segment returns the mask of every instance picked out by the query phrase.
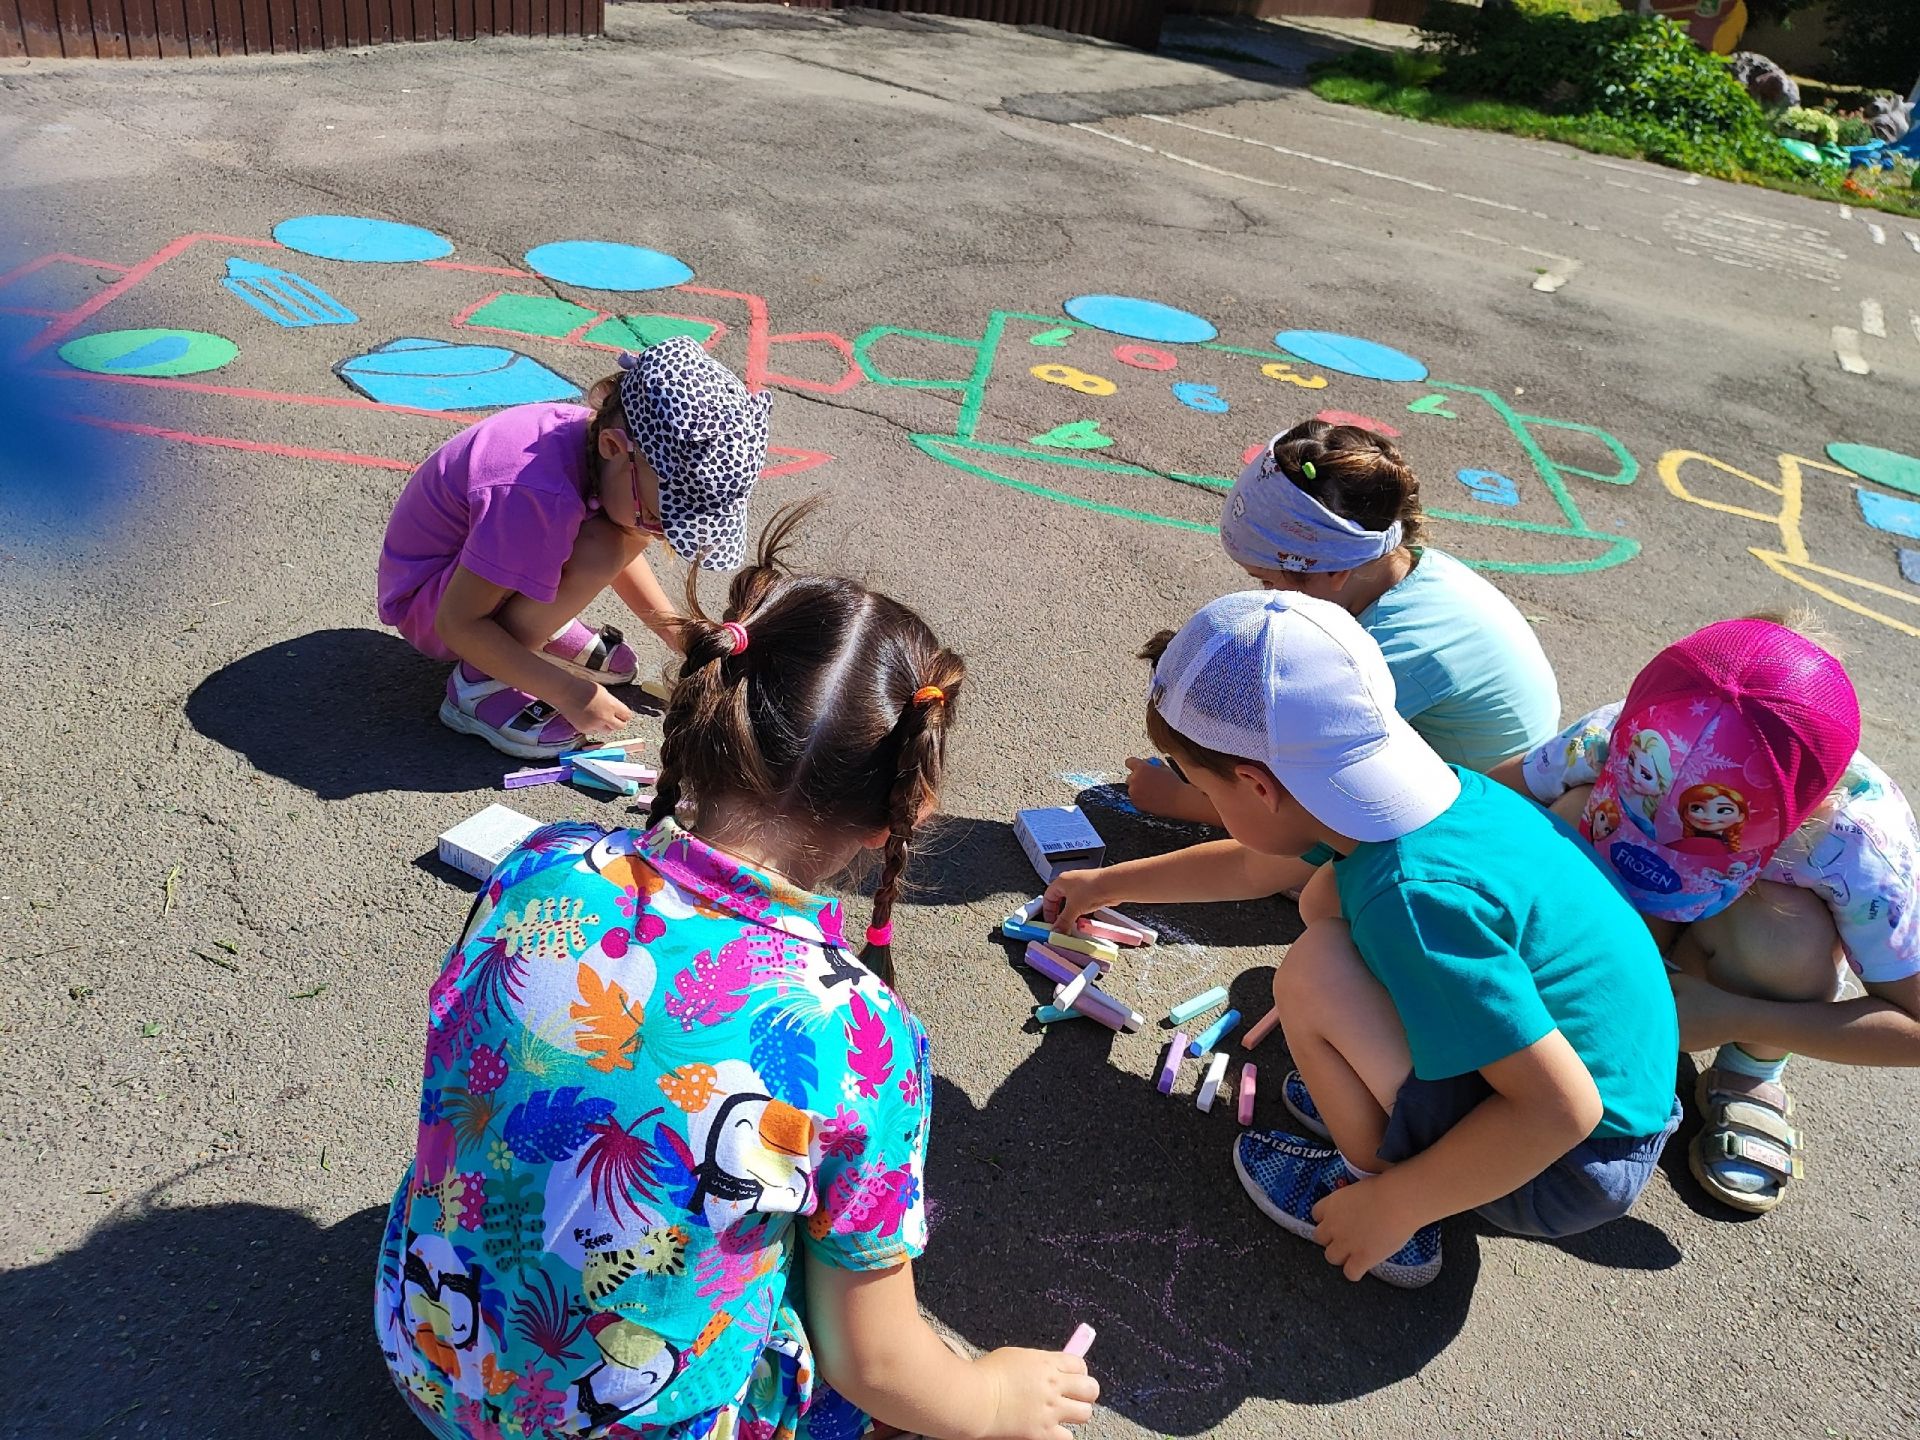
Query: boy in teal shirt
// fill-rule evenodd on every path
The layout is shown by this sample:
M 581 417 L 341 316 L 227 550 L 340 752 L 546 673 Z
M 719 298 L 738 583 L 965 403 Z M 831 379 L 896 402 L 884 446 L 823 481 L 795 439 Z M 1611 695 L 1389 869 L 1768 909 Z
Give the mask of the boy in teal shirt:
M 1206 607 L 1158 654 L 1147 723 L 1156 743 L 1215 806 L 1233 839 L 1166 857 L 1153 872 L 1130 866 L 1123 895 L 1099 871 L 1066 873 L 1048 892 L 1062 928 L 1097 905 L 1168 898 L 1225 900 L 1260 895 L 1271 858 L 1326 844 L 1340 857 L 1311 882 L 1300 904 L 1308 925 L 1277 972 L 1273 992 L 1296 1069 L 1282 1095 L 1311 1137 L 1250 1131 L 1236 1142 L 1235 1169 L 1258 1207 L 1285 1228 L 1316 1241 L 1351 1280 L 1369 1272 L 1405 1288 L 1428 1283 L 1440 1271 L 1439 1219 L 1470 1209 L 1513 1232 L 1550 1237 L 1577 1233 L 1627 1212 L 1645 1184 L 1680 1116 L 1673 1083 L 1679 1030 L 1662 960 L 1643 924 L 1564 823 L 1477 774 L 1446 765 L 1395 711 L 1393 683 L 1377 645 L 1343 609 L 1296 593 L 1230 595 Z

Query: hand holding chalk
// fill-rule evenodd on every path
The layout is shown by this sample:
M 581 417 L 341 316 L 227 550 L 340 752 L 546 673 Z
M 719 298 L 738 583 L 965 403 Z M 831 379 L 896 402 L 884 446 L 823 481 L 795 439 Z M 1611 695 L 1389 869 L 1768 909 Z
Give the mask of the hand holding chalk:
M 1087 1372 L 1083 1357 L 1065 1352 L 1005 1348 L 984 1355 L 973 1363 L 982 1385 L 977 1393 L 990 1398 L 991 1411 L 983 1433 L 992 1440 L 1059 1440 L 1060 1427 L 1081 1425 L 1089 1421 L 1100 1391 L 1098 1383 Z M 1083 1325 L 1068 1344 L 1076 1343 L 1084 1331 L 1088 1345 L 1094 1336 L 1091 1328 Z
M 1078 1358 L 1085 1358 L 1098 1333 L 1090 1325 L 1080 1323 L 1062 1350 L 1066 1355 Z

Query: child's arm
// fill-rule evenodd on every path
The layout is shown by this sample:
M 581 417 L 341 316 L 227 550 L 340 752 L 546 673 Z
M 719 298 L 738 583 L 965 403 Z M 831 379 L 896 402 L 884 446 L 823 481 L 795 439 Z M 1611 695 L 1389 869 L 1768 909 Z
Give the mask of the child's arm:
M 1494 1091 L 1430 1148 L 1374 1177 L 1341 1188 L 1315 1206 L 1316 1238 L 1329 1258 L 1353 1281 L 1401 1248 L 1421 1226 L 1503 1197 L 1535 1177 L 1593 1132 L 1603 1116 L 1603 1106 L 1590 1072 L 1557 1028 L 1532 1044 L 1479 1070 Z
M 1867 984 L 1868 995 L 1845 1001 L 1782 1001 L 1739 995 L 1692 976 L 1676 972 L 1670 975 L 1682 1021 L 1682 1045 L 1687 1049 L 1704 1050 L 1734 1041 L 1790 1051 L 1836 1063 L 1869 1066 L 1920 1066 L 1920 976 Z
M 442 595 L 435 616 L 435 632 L 451 651 L 489 676 L 552 705 L 584 734 L 615 734 L 632 720 L 629 709 L 595 682 L 570 675 L 525 646 L 493 617 L 513 592 L 461 566 L 456 568 Z
M 680 618 L 679 612 L 663 590 L 643 552 L 613 577 L 611 585 L 615 592 L 641 622 L 675 653 L 684 653 L 684 643 L 675 622 Z
M 1067 930 L 1082 916 L 1100 907 L 1128 903 L 1197 903 L 1256 899 L 1270 896 L 1298 882 L 1290 877 L 1299 864 L 1297 857 L 1266 855 L 1229 838 L 1107 867 L 1063 872 L 1047 889 L 1043 916 L 1058 929 Z
M 1099 1391 L 1083 1360 L 1057 1352 L 1004 1348 L 969 1362 L 948 1349 L 919 1313 L 910 1262 L 882 1270 L 852 1271 L 810 1257 L 806 1267 L 808 1329 L 820 1375 L 845 1398 L 879 1422 L 938 1440 L 1071 1440 L 1065 1426 L 1087 1422 Z
M 1128 757 L 1125 762 L 1128 772 L 1127 796 L 1135 807 L 1146 813 L 1189 822 L 1220 826 L 1219 816 L 1212 804 L 1198 788 L 1184 781 L 1161 761 L 1155 758 Z

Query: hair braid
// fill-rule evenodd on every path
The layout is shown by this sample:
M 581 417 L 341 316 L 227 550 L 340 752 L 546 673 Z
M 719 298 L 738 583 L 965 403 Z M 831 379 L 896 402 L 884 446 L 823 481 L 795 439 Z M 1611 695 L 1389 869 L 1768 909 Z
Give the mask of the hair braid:
M 873 902 L 870 935 L 876 930 L 890 937 L 887 944 L 868 942 L 861 960 L 888 985 L 895 983 L 890 940 L 892 918 L 913 837 L 923 810 L 932 798 L 943 767 L 945 731 L 953 719 L 957 690 L 964 675 L 964 663 L 950 651 L 942 649 L 935 656 L 923 683 L 941 689 L 942 697 L 921 704 L 909 698 L 894 732 L 899 755 L 888 801 L 889 834 Z

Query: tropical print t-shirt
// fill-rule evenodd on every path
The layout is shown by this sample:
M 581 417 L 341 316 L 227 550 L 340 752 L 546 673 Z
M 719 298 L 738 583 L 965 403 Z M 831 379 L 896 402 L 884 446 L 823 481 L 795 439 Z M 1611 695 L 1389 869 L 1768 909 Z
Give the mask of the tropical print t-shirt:
M 376 1286 L 376 1332 L 397 1384 L 432 1431 L 456 1437 L 667 1437 L 764 1440 L 856 1430 L 864 1419 L 815 1379 L 795 1261 L 862 1269 L 891 1267 L 924 1248 L 923 1175 L 930 1102 L 925 1033 L 886 986 L 845 952 L 839 902 L 804 892 L 707 846 L 669 820 L 644 833 L 568 823 L 541 829 L 494 871 L 431 992 L 416 1156 L 392 1202 Z

